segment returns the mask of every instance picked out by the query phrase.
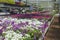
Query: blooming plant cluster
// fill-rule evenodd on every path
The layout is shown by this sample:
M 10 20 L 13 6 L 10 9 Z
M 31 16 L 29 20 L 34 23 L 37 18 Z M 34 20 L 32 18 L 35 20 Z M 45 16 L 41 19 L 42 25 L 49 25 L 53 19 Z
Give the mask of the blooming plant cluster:
M 47 26 L 45 24 L 47 23 L 43 22 L 42 22 L 36 19 L 19 19 L 13 18 L 15 19 L 11 18 L 7 19 L 9 18 L 7 18 L 2 19 L 4 20 L 0 20 L 0 34 L 3 38 L 0 40 L 39 40 L 39 39 L 42 35 L 42 29 L 45 27 Z

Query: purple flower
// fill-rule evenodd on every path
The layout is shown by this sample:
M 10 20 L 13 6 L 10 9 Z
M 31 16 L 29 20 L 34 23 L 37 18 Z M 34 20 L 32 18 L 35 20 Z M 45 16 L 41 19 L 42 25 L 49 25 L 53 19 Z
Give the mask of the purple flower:
M 25 23 L 21 23 L 21 25 L 27 25 Z
M 4 38 L 3 36 L 2 40 L 6 39 Z
M 5 20 L 4 23 L 9 25 L 11 21 L 9 20 Z
M 22 23 L 18 23 L 18 26 L 23 27 L 23 24 Z
M 13 24 L 15 25 L 11 25 L 13 26 L 13 30 L 17 30 L 18 28 L 17 24 Z
M 41 29 L 41 27 L 38 27 L 38 29 Z
M 0 23 L 0 27 L 1 26 L 4 24 Z
M 32 24 L 30 24 L 34 27 L 36 27 L 36 25 Z
M 26 23 L 21 23 L 23 22 L 17 24 L 21 27 L 27 26 L 26 25 Z
M 42 32 L 43 33 L 46 31 L 43 29 Z
M 21 26 L 18 24 L 14 24 L 12 25 L 13 27 L 12 26 L 13 30 L 17 30 L 20 29 Z
M 3 30 L 1 28 L 0 31 L 0 36 L 2 34 Z
M 44 28 L 44 30 L 47 26 L 48 28 L 48 23 L 46 22 L 45 21 Z
M 24 28 L 23 33 L 27 33 L 28 31 L 29 30 L 25 29 Z
M 0 26 L 0 34 L 2 34 L 2 32 L 6 30 L 6 27 L 4 26 Z
M 12 21 L 11 24 L 12 25 L 16 22 Z
M 13 20 L 12 24 L 16 23 L 14 22 Z
M 39 26 L 38 25 L 38 29 L 43 29 L 44 28 L 44 24 Z
M 7 27 L 5 26 L 3 26 L 4 31 L 5 31 Z
M 29 22 L 26 22 L 27 26 Z
M 36 40 L 36 35 L 34 35 L 34 40 Z

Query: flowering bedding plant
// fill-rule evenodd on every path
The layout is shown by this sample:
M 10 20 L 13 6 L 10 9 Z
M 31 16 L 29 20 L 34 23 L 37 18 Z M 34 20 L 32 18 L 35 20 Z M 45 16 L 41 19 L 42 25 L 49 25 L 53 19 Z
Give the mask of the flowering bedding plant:
M 5 18 L 2 20 L 0 20 L 0 35 L 2 36 L 1 40 L 39 40 L 39 38 L 43 35 L 41 34 L 45 31 L 44 30 L 47 26 L 45 22 L 46 21 L 42 22 L 42 20 L 40 21 L 36 19 L 21 19 L 11 18 L 7 19 L 9 18 Z

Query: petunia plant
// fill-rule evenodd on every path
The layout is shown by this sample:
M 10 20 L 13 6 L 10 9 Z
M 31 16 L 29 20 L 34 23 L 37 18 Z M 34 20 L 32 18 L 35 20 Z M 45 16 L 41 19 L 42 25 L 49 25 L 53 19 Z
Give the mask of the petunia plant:
M 43 34 L 42 35 L 43 31 L 47 26 L 45 25 L 49 25 L 44 21 L 42 23 L 42 21 L 35 19 L 23 19 L 11 18 L 10 19 L 6 18 L 1 21 L 3 22 L 0 22 L 0 33 L 2 37 L 3 38 L 0 40 L 4 40 L 2 39 L 6 40 L 39 40 L 40 36 L 41 38 Z M 43 28 L 44 28 L 44 29 L 43 29 Z

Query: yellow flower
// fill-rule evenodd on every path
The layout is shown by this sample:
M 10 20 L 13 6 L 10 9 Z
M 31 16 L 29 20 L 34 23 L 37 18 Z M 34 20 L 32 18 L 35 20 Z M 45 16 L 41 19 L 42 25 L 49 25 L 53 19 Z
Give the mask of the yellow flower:
M 13 0 L 0 0 L 0 3 L 4 3 L 15 4 L 15 1 Z

